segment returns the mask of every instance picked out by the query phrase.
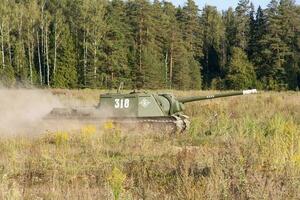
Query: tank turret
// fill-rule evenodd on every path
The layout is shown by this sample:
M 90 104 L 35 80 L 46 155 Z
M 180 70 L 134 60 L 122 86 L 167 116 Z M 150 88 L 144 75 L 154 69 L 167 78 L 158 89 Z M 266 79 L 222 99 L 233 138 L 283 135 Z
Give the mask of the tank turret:
M 50 119 L 58 119 L 62 118 L 71 120 L 74 119 L 82 121 L 83 120 L 100 122 L 110 120 L 115 123 L 127 126 L 129 124 L 136 123 L 144 125 L 157 127 L 167 126 L 174 130 L 181 132 L 189 128 L 189 123 L 188 116 L 184 115 L 184 104 L 192 102 L 218 98 L 251 94 L 257 93 L 256 89 L 251 90 L 243 90 L 245 91 L 227 93 L 204 96 L 185 97 L 177 98 L 172 94 L 159 94 L 146 92 L 118 93 L 101 94 L 99 103 L 96 107 L 86 108 L 56 108 L 45 118 Z

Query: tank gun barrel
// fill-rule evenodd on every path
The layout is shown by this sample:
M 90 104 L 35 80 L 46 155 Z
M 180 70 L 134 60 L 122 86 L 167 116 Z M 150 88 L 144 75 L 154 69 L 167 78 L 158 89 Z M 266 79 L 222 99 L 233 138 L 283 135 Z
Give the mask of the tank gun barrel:
M 206 96 L 202 96 L 188 97 L 179 98 L 178 101 L 184 104 L 186 103 L 190 103 L 190 102 L 206 100 L 211 99 L 221 98 L 234 96 L 245 95 L 252 94 L 256 94 L 257 92 L 257 90 L 256 89 L 252 89 L 250 90 L 246 90 L 234 92 L 226 93 L 222 94 L 218 94 Z

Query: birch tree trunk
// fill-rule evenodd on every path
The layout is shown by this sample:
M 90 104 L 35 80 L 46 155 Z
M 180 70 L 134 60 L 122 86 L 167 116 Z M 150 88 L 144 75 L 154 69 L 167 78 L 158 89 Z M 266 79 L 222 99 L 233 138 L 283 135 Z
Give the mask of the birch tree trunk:
M 87 46 L 86 35 L 86 31 L 84 31 L 84 65 L 83 74 L 84 78 L 83 76 L 84 82 L 85 87 L 87 83 L 86 79 L 87 73 Z
M 12 54 L 11 50 L 10 35 L 10 28 L 8 28 L 7 38 L 8 42 L 8 48 L 9 58 L 10 66 L 12 66 Z
M 4 28 L 3 21 L 0 28 L 1 38 L 1 44 L 2 58 L 2 65 L 4 69 L 5 67 L 5 59 L 4 44 Z
M 50 72 L 49 59 L 49 55 L 48 40 L 48 29 L 46 25 L 45 34 L 45 45 L 46 61 L 46 67 L 47 71 L 46 75 L 47 81 L 47 86 L 50 87 Z
M 173 53 L 174 49 L 174 44 L 172 40 L 171 44 L 170 53 L 170 64 L 169 77 L 170 85 L 170 89 L 172 89 L 173 77 L 173 58 L 174 54 L 173 56 L 174 52 Z M 174 37 L 172 34 L 172 39 L 173 41 Z
M 94 44 L 94 79 L 96 82 L 97 74 L 97 43 L 95 39 Z
M 22 36 L 22 31 L 23 19 L 21 15 L 21 20 L 18 28 L 19 34 L 19 42 L 22 49 L 23 50 L 22 53 L 26 51 L 24 51 L 24 48 L 25 50 L 23 41 Z M 18 57 L 18 63 L 19 69 L 18 67 L 19 73 L 23 67 L 23 62 L 22 58 Z M 19 56 L 21 56 L 20 54 Z
M 40 83 L 41 87 L 43 84 L 42 68 L 41 59 L 40 44 L 39 39 L 39 34 L 37 30 L 37 40 L 38 54 L 39 69 Z
M 139 52 L 139 71 L 142 72 L 142 39 L 140 35 L 140 39 Z
M 41 50 L 40 54 L 41 62 L 41 71 L 42 73 L 40 74 L 44 75 L 43 79 L 42 80 L 44 79 L 46 83 L 46 79 L 45 75 L 46 75 L 44 64 L 45 66 L 45 58 L 44 54 L 45 52 L 45 48 L 44 41 L 45 43 L 44 30 L 44 11 L 45 1 L 41 8 Z M 44 82 L 43 80 L 42 84 Z
M 168 52 L 166 52 L 165 59 L 165 82 L 167 88 L 168 85 Z
M 30 77 L 30 84 L 33 84 L 32 71 L 32 66 L 31 51 L 31 43 L 30 45 L 31 41 L 28 45 L 28 57 L 29 63 Z
M 56 70 L 57 54 L 57 38 L 58 40 L 57 35 L 57 24 L 55 21 L 54 28 L 54 56 L 53 71 L 53 79 L 55 76 Z
M 30 52 L 34 50 L 32 49 L 31 48 L 31 44 L 29 30 L 28 28 L 28 44 L 27 42 L 28 48 L 27 46 L 28 50 L 28 57 L 30 72 L 30 81 L 31 85 L 33 84 L 32 71 L 32 59 L 31 55 L 33 54 Z
M 33 73 L 34 59 L 34 42 L 32 42 L 31 45 L 31 51 L 32 49 L 31 54 L 32 52 L 31 56 L 32 62 L 32 66 L 30 70 L 30 74 L 31 84 L 33 84 Z

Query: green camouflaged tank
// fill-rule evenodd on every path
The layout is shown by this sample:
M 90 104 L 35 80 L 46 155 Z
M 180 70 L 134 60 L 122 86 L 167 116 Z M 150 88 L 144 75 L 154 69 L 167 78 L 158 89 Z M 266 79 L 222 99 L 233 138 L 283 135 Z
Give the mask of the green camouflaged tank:
M 188 129 L 190 124 L 188 116 L 184 115 L 184 104 L 191 102 L 219 98 L 242 95 L 253 94 L 258 92 L 254 89 L 250 90 L 205 96 L 200 96 L 177 98 L 172 94 L 165 93 L 163 94 L 159 94 L 147 92 L 134 92 L 125 94 L 123 93 L 109 93 L 100 95 L 100 102 L 96 107 L 86 108 L 56 108 L 45 118 L 50 119 L 60 119 L 58 118 L 68 119 L 94 121 L 98 122 L 111 120 L 112 122 L 126 126 L 132 124 L 136 124 L 144 126 L 160 128 L 167 127 L 173 132 L 182 132 Z

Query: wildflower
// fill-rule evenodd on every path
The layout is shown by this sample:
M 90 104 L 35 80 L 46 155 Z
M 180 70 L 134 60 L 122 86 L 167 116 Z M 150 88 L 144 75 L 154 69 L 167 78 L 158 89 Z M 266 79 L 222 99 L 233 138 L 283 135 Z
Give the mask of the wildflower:
M 123 189 L 123 185 L 126 178 L 126 174 L 125 174 L 119 169 L 115 167 L 114 168 L 111 173 L 111 174 L 108 178 L 109 183 L 111 187 L 114 197 L 115 200 L 118 200 L 120 197 L 121 192 L 122 194 Z
M 88 126 L 84 126 L 81 130 L 82 136 L 85 137 L 90 137 L 94 135 L 95 133 L 96 135 L 97 128 L 96 130 L 96 126 L 92 125 L 86 125 Z
M 111 130 L 115 128 L 113 122 L 112 121 L 108 121 L 104 123 L 104 129 L 107 130 Z
M 69 138 L 69 136 L 68 132 L 59 131 L 55 133 L 55 144 L 58 145 L 64 144 L 68 142 Z

